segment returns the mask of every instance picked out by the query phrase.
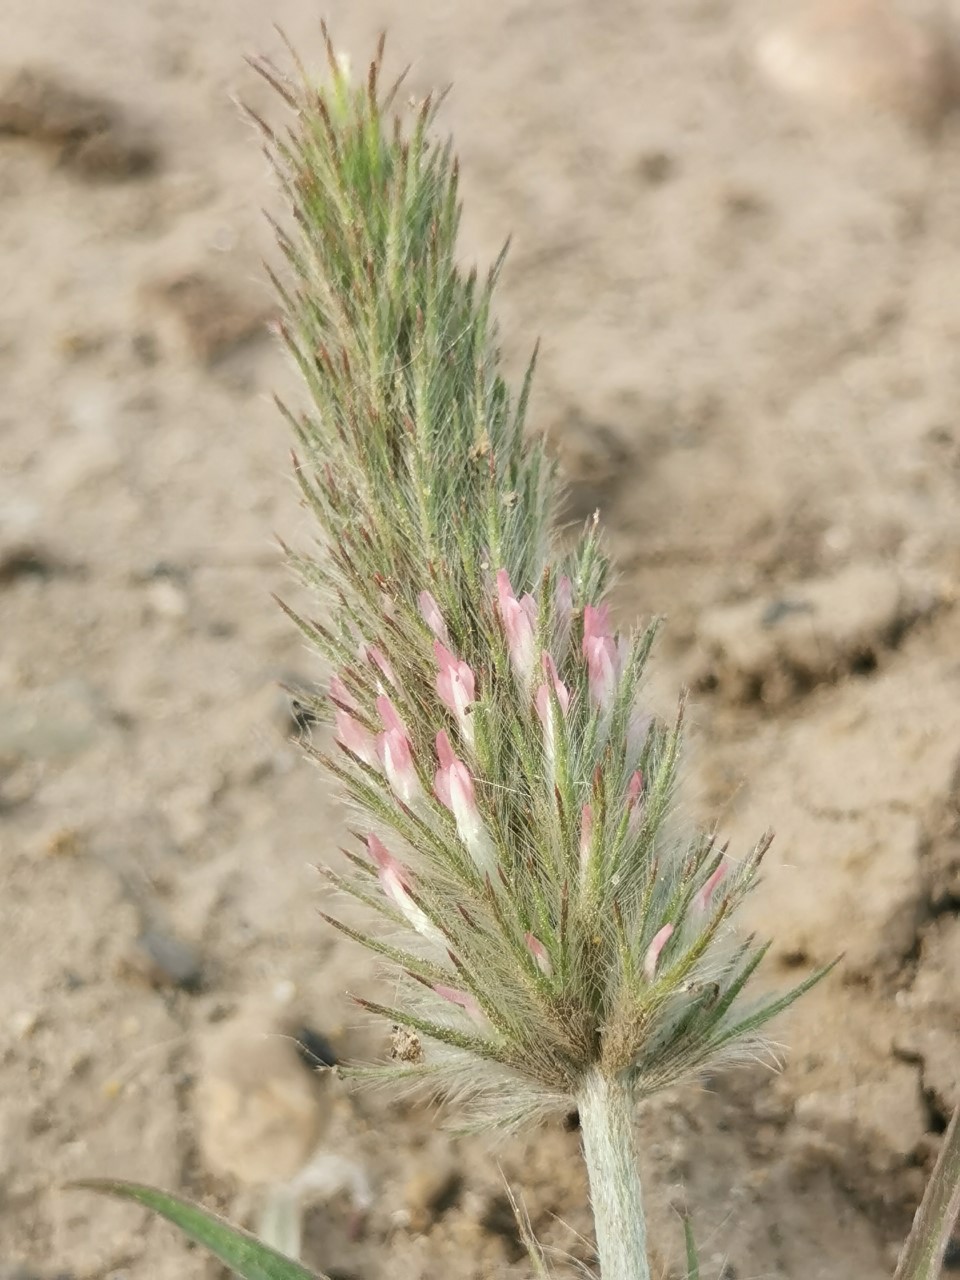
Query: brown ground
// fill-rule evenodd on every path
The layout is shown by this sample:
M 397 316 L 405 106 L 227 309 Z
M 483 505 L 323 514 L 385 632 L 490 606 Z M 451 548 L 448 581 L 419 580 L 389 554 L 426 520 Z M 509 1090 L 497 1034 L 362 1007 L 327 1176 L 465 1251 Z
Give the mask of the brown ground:
M 500 304 L 506 346 L 519 357 L 545 336 L 533 425 L 552 430 L 566 459 L 576 514 L 602 507 L 622 574 L 615 600 L 623 618 L 663 611 L 670 619 L 652 697 L 664 707 L 683 680 L 696 689 L 688 807 L 744 842 L 772 823 L 779 836 L 753 915 L 777 939 L 766 977 L 782 984 L 842 949 L 841 968 L 776 1031 L 788 1050 L 782 1076 L 751 1069 L 655 1102 L 641 1118 L 655 1239 L 666 1267 L 677 1265 L 681 1197 L 694 1207 L 707 1276 L 871 1280 L 888 1274 L 949 1109 L 960 1100 L 960 514 L 960 362 L 960 126 L 951 116 L 927 133 L 900 119 L 831 114 L 764 84 L 748 56 L 759 3 L 692 0 L 656 5 L 494 0 L 482 5 L 328 3 L 336 38 L 361 61 L 385 22 L 416 91 L 455 81 L 444 115 L 464 158 L 466 256 L 488 262 L 508 230 L 515 244 Z M 191 1106 L 203 1035 L 236 1012 L 275 1005 L 354 1047 L 360 1034 L 343 990 L 369 985 L 369 965 L 316 918 L 321 886 L 307 864 L 325 857 L 342 816 L 285 737 L 290 720 L 277 677 L 311 678 L 311 664 L 268 596 L 287 582 L 270 537 L 304 530 L 287 475 L 284 431 L 266 396 L 292 379 L 261 326 L 271 304 L 257 262 L 268 241 L 259 210 L 279 200 L 233 94 L 275 111 L 240 55 L 278 47 L 268 20 L 280 21 L 309 58 L 320 55 L 314 6 L 301 0 L 108 4 L 103 0 L 5 0 L 1 50 L 0 147 L 0 619 L 0 918 L 0 1274 L 152 1277 L 214 1275 L 210 1264 L 140 1212 L 53 1188 L 65 1178 L 106 1172 L 156 1182 L 231 1209 L 237 1189 L 203 1164 Z M 589 1219 L 575 1136 L 556 1128 L 494 1150 L 479 1138 L 451 1143 L 430 1111 L 372 1096 L 332 1101 L 332 1144 L 366 1165 L 377 1199 L 360 1242 L 349 1241 L 343 1198 L 311 1214 L 310 1261 L 363 1278 L 526 1276 L 503 1197 L 503 1176 L 524 1195 L 538 1234 L 563 1255 L 589 1261 Z M 144 912 L 156 931 L 196 949 L 145 975 Z M 201 992 L 172 987 L 198 960 Z M 426 1185 L 432 1163 L 460 1186 Z

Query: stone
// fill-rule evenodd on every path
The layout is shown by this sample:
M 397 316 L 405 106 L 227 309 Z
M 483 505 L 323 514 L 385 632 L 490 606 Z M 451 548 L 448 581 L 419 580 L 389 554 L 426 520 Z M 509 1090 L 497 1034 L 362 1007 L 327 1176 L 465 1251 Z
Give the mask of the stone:
M 795 6 L 793 14 L 762 33 L 755 49 L 758 67 L 775 86 L 787 93 L 826 107 L 886 111 L 920 127 L 934 128 L 956 99 L 949 34 L 942 24 L 914 20 L 885 0 L 810 0 Z
M 204 972 L 201 957 L 194 947 L 163 927 L 150 924 L 141 931 L 127 957 L 124 967 L 128 972 L 138 976 L 155 988 L 173 987 L 191 993 L 198 993 L 203 987 Z
M 289 1182 L 310 1162 L 331 1115 L 324 1089 L 326 1078 L 306 1069 L 297 1050 L 296 1042 L 276 1020 L 248 1013 L 214 1027 L 201 1042 L 199 1075 L 194 1097 L 199 1145 L 205 1162 L 213 1173 L 235 1178 L 250 1187 Z

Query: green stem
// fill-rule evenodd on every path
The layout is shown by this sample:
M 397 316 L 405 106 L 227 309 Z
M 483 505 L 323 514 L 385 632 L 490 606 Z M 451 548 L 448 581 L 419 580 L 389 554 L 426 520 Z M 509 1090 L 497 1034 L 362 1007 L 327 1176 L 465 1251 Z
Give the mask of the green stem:
M 633 1101 L 631 1089 L 622 1079 L 608 1079 L 595 1070 L 587 1077 L 578 1097 L 578 1103 L 584 1155 L 588 1172 L 602 1280 L 649 1280 L 650 1274 L 647 1257 L 645 1224 L 632 1121 Z

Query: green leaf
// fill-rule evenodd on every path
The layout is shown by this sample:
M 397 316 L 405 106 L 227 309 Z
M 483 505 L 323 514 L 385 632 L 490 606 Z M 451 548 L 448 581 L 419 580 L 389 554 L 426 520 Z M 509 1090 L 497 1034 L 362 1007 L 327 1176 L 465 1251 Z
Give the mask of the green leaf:
M 901 1253 L 894 1280 L 936 1280 L 940 1276 L 943 1259 L 955 1224 L 960 1214 L 960 1108 L 957 1108 L 945 1135 L 939 1157 L 916 1214 L 911 1232 Z
M 215 1214 L 177 1196 L 140 1184 L 104 1179 L 91 1179 L 69 1183 L 68 1189 L 88 1190 L 133 1201 L 157 1213 L 175 1225 L 190 1239 L 207 1249 L 245 1280 L 326 1280 L 323 1276 L 313 1272 L 256 1239 L 251 1233 L 230 1224 Z

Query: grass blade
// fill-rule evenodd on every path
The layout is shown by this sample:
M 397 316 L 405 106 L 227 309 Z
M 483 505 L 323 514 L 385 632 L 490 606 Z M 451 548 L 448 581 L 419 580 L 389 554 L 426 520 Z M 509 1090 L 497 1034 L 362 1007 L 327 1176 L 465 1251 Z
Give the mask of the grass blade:
M 69 1183 L 68 1189 L 88 1190 L 138 1203 L 165 1218 L 176 1226 L 191 1240 L 207 1249 L 244 1280 L 325 1280 L 325 1278 L 257 1240 L 251 1233 L 230 1224 L 215 1214 L 177 1196 L 141 1184 L 105 1179 L 93 1179 Z

